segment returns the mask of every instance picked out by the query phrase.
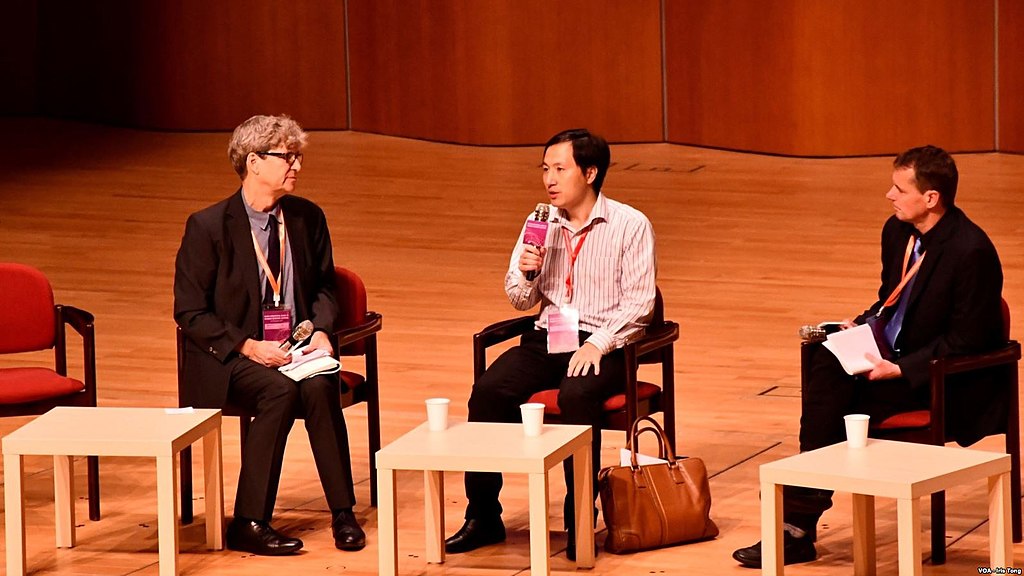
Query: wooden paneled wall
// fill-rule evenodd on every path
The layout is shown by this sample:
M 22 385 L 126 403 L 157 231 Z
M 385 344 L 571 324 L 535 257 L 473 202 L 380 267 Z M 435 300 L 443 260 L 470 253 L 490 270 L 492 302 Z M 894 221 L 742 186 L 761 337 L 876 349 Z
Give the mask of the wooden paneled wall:
M 1024 2 L 1017 0 L 999 0 L 999 57 L 999 150 L 1024 153 Z
M 3 89 L 0 89 L 0 115 L 29 115 L 37 112 L 37 84 L 38 62 L 37 37 L 37 18 L 35 2 L 11 2 L 3 7 L 3 15 L 5 22 L 0 39 L 0 73 Z
M 21 25 L 3 40 L 5 47 L 23 43 L 28 64 L 7 52 L 0 60 L 0 74 L 16 80 L 16 88 L 0 97 L 0 113 L 37 113 L 146 128 L 178 130 L 227 130 L 252 113 L 290 113 L 309 128 L 347 129 L 450 142 L 487 145 L 537 144 L 562 127 L 588 126 L 617 142 L 670 142 L 771 153 L 816 156 L 883 154 L 928 141 L 955 151 L 993 150 L 998 123 L 1000 149 L 1024 152 L 1024 4 L 1019 0 L 772 0 L 558 0 L 314 0 L 281 4 L 272 0 L 50 2 L 26 0 L 14 12 Z
M 254 113 L 288 113 L 310 128 L 347 129 L 344 34 L 344 4 L 336 0 L 314 0 L 288 3 L 269 0 L 183 0 L 151 2 L 112 0 L 101 3 L 39 2 L 43 113 L 146 128 L 185 130 L 229 130 Z
M 794 155 L 836 155 L 893 153 L 910 146 L 928 142 L 960 150 L 992 150 L 994 141 L 994 48 L 992 3 L 958 0 L 930 0 L 926 3 L 884 0 L 837 0 L 826 2 L 790 0 L 757 3 L 746 0 L 668 0 L 666 7 L 669 140 L 673 142 Z
M 553 2 L 545 0 L 349 0 L 351 69 L 352 128 L 356 130 L 473 144 L 537 144 L 564 127 L 587 126 L 616 141 L 660 141 L 662 137 L 662 87 L 659 0 L 608 1 L 572 0 Z

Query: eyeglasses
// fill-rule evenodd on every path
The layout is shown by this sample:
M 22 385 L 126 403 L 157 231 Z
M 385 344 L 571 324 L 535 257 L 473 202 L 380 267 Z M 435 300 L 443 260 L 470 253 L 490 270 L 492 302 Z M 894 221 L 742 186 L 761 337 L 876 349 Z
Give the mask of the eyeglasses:
M 298 160 L 302 164 L 304 156 L 302 152 L 282 152 L 260 151 L 255 153 L 262 156 L 271 156 L 284 159 L 290 167 Z

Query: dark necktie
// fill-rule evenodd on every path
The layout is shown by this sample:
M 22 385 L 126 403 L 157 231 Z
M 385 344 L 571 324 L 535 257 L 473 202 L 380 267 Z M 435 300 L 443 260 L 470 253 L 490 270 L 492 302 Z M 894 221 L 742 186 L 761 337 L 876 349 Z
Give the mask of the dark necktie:
M 272 214 L 269 217 L 269 227 L 268 225 L 269 236 L 267 262 L 272 274 L 275 279 L 280 276 L 281 260 L 281 248 L 279 234 L 279 226 L 277 218 Z M 264 303 L 273 303 L 274 291 L 269 279 L 267 279 L 264 299 Z
M 887 340 L 891 348 L 895 350 L 894 343 L 900 331 L 912 289 L 917 276 L 916 273 L 907 283 L 901 293 L 897 307 L 892 317 L 885 326 L 884 332 Z M 908 269 L 912 267 L 920 256 L 921 244 L 919 237 L 915 243 L 913 251 L 907 265 Z

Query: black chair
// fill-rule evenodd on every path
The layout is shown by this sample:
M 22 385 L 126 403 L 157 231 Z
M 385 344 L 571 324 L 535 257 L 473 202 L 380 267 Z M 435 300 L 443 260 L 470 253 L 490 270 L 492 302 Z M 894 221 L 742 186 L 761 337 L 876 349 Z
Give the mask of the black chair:
M 1020 441 L 1019 429 L 1018 364 L 1021 357 L 1021 345 L 1009 338 L 1010 316 L 1007 303 L 1003 300 L 1002 305 L 1006 345 L 996 350 L 984 353 L 949 356 L 932 360 L 930 364 L 930 408 L 896 414 L 878 423 L 872 422 L 869 432 L 870 437 L 935 445 L 941 445 L 954 440 L 945 423 L 947 411 L 954 408 L 946 405 L 947 387 L 946 376 L 996 367 L 1005 367 L 1006 381 L 1001 400 L 1007 407 L 1007 417 L 996 433 L 1005 434 L 1005 450 L 1011 457 L 1011 500 L 1013 541 L 1018 544 L 1022 539 Z M 938 492 L 931 495 L 931 532 L 932 564 L 945 564 L 945 492 Z M 801 377 L 804 384 L 809 379 L 810 359 L 814 346 L 820 346 L 821 339 L 803 342 L 801 350 Z
M 377 490 L 375 458 L 380 448 L 380 420 L 377 348 L 377 333 L 382 329 L 382 315 L 368 310 L 365 286 L 360 277 L 346 268 L 336 266 L 336 294 L 340 309 L 338 330 L 335 334 L 338 357 L 364 356 L 365 360 L 365 374 L 342 370 L 340 375 L 348 390 L 340 395 L 340 402 L 343 409 L 364 402 L 367 407 L 367 420 L 371 506 L 377 506 Z M 192 490 L 192 454 L 190 447 L 181 451 L 182 522 L 187 524 L 193 520 Z M 179 405 L 186 406 L 192 395 L 189 388 L 200 384 L 184 382 L 182 368 L 187 348 L 184 344 L 184 335 L 178 327 L 177 335 L 178 383 Z M 238 416 L 240 420 L 240 444 L 244 445 L 253 414 L 230 404 L 222 407 L 222 413 L 227 416 Z
M 625 392 L 611 397 L 605 401 L 602 429 L 620 430 L 627 432 L 637 418 L 663 412 L 664 428 L 675 451 L 675 415 L 674 344 L 679 338 L 679 324 L 664 319 L 663 298 L 658 289 L 652 319 L 643 336 L 625 346 L 626 375 Z M 522 335 L 533 329 L 538 315 L 532 315 L 506 320 L 488 326 L 473 336 L 474 362 L 474 377 L 478 380 L 487 368 L 487 348 Z M 529 402 L 539 402 L 545 404 L 545 423 L 560 423 L 560 412 L 557 401 L 558 389 L 539 391 L 530 398 Z M 661 364 L 661 386 L 638 380 L 637 371 L 641 364 Z

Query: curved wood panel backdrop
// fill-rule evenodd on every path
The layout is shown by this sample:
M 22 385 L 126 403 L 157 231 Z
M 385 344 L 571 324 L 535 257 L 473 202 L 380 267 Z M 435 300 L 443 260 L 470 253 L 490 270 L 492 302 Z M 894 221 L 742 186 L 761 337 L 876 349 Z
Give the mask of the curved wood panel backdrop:
M 776 0 L 768 3 L 743 0 L 666 0 L 666 44 L 668 108 L 668 141 L 752 151 L 815 156 L 881 154 L 928 142 L 958 151 L 994 149 L 994 4 L 962 0 L 932 0 L 926 3 L 884 0 Z
M 145 2 L 118 0 L 99 3 L 65 3 L 39 2 L 42 111 L 49 115 L 80 118 L 144 128 L 187 130 L 230 130 L 251 114 L 288 112 L 308 128 L 347 129 L 344 34 L 344 4 L 336 0 L 315 0 L 285 3 L 268 0 L 227 0 L 215 2 L 192 0 Z
M 1016 1 L 1000 1 L 999 9 L 999 150 L 1024 153 L 1024 2 Z
M 538 144 L 563 127 L 587 126 L 615 141 L 662 141 L 662 86 L 659 0 L 614 1 L 572 0 L 550 2 L 543 0 L 348 0 L 352 126 L 354 130 L 472 144 Z
M 26 0 L 8 14 L 17 25 L 4 37 L 0 76 L 13 81 L 0 98 L 0 114 L 40 114 L 146 128 L 177 130 L 224 130 L 253 113 L 289 113 L 309 128 L 356 130 L 441 141 L 487 145 L 537 144 L 561 127 L 586 125 L 616 141 L 670 142 L 770 153 L 815 156 L 885 154 L 928 141 L 958 152 L 998 149 L 1024 151 L 1024 2 L 1009 0 L 997 0 L 774 0 L 560 0 L 313 0 L 283 4 L 272 0 L 49 2 Z M 999 107 L 994 106 L 998 70 Z

